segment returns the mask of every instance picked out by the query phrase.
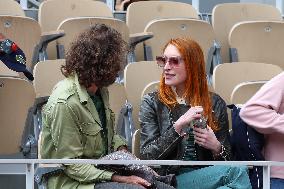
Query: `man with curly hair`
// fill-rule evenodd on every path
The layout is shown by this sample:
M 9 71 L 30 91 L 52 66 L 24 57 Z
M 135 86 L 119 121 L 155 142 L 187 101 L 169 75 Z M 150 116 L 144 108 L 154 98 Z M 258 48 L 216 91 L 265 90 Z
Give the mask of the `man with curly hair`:
M 127 45 L 118 32 L 107 26 L 102 24 L 98 24 L 91 27 L 79 35 L 77 39 L 73 42 L 69 51 L 66 57 L 66 65 L 62 66 L 62 72 L 66 78 L 58 83 L 55 87 L 46 105 L 43 110 L 43 126 L 41 148 L 41 157 L 47 159 L 73 159 L 77 158 L 82 159 L 97 159 L 113 151 L 125 149 L 126 145 L 125 141 L 117 135 L 114 134 L 114 113 L 109 109 L 108 94 L 106 87 L 114 82 L 122 66 L 126 60 Z M 57 189 L 69 189 L 73 188 L 80 189 L 116 188 L 131 189 L 129 188 L 139 189 L 144 188 L 150 185 L 146 180 L 136 176 L 121 176 L 109 171 L 99 169 L 90 164 L 70 164 L 65 166 L 64 173 L 52 176 L 48 179 L 48 188 Z

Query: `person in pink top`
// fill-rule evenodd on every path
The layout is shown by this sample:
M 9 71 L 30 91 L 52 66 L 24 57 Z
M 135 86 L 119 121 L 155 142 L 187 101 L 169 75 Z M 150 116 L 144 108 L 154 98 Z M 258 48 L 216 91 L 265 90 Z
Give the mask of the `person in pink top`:
M 265 144 L 263 149 L 263 153 L 265 160 L 272 161 L 284 161 L 284 72 L 271 79 L 241 108 L 240 117 L 249 125 L 254 128 L 265 136 Z M 275 167 L 277 166 L 271 168 L 271 189 L 284 189 L 284 166 Z

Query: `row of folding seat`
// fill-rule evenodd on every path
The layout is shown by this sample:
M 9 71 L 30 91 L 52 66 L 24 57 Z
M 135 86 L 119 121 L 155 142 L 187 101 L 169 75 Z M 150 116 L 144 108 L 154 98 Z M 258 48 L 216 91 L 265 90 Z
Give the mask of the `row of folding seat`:
M 60 58 L 64 58 L 64 49 L 68 49 L 70 39 L 72 39 L 84 28 L 97 22 L 104 22 L 111 25 L 119 30 L 123 33 L 127 42 L 130 34 L 130 42 L 134 42 L 132 37 L 136 33 L 145 31 L 153 33 L 154 37 L 144 43 L 147 50 L 150 45 L 152 51 L 148 51 L 151 55 L 147 55 L 145 60 L 150 60 L 156 55 L 161 53 L 161 45 L 167 40 L 172 37 L 181 36 L 190 36 L 198 41 L 203 48 L 206 59 L 214 40 L 221 42 L 221 51 L 223 62 L 229 62 L 229 53 L 228 38 L 231 27 L 237 22 L 245 20 L 282 20 L 279 10 L 271 6 L 260 4 L 224 4 L 218 5 L 213 9 L 212 22 L 212 27 L 204 22 L 192 19 L 198 19 L 198 15 L 196 10 L 191 5 L 177 2 L 166 2 L 160 1 L 140 2 L 132 3 L 127 10 L 126 26 L 117 20 L 113 20 L 113 16 L 111 11 L 104 3 L 90 0 L 83 0 L 79 1 L 75 0 L 52 0 L 41 3 L 39 10 L 39 22 L 42 30 L 33 28 L 32 31 L 39 31 L 32 36 L 38 36 L 43 32 L 49 32 L 53 30 L 64 30 L 66 36 L 58 40 L 57 43 L 61 48 L 61 53 Z M 139 44 L 136 51 L 137 60 L 144 60 L 143 50 Z M 55 45 L 51 42 L 49 52 L 50 58 L 56 58 L 55 53 Z M 2 23 L 6 23 L 6 30 L 9 37 L 8 24 L 10 27 L 17 24 L 11 22 L 8 18 L 5 18 Z M 27 48 L 26 52 L 28 58 L 28 62 L 31 62 L 31 54 L 32 48 Z M 110 18 L 105 20 L 90 18 L 96 16 L 101 16 Z M 22 32 L 19 36 L 26 39 L 29 37 Z M 23 28 L 23 31 L 30 32 L 30 29 Z M 39 37 L 33 41 L 39 42 Z M 143 15 L 146 9 L 148 13 Z M 176 18 L 174 19 L 164 19 L 166 18 Z M 3 0 L 7 2 L 12 0 Z M 75 19 L 78 15 L 81 17 Z M 23 46 L 26 44 L 19 43 Z M 230 14 L 234 12 L 237 14 Z M 30 42 L 29 44 L 35 45 Z

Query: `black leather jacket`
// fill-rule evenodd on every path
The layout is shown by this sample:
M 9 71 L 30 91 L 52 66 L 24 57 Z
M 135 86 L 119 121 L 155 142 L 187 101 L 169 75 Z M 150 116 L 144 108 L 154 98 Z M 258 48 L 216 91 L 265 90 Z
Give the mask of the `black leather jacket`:
M 139 119 L 141 126 L 141 146 L 140 144 L 141 159 L 160 159 L 183 160 L 183 157 L 185 146 L 183 146 L 183 137 L 178 134 L 174 129 L 172 125 L 171 117 L 171 113 L 168 107 L 159 101 L 157 92 L 153 92 L 144 96 L 143 98 L 139 115 Z M 217 138 L 223 146 L 223 154 L 217 159 L 213 159 L 213 156 L 210 150 L 203 149 L 201 158 L 198 157 L 198 160 L 230 160 L 231 156 L 231 149 L 229 141 L 229 128 L 226 103 L 224 101 L 220 96 L 214 93 L 211 93 L 212 103 L 212 110 L 214 111 L 214 115 L 219 125 L 219 130 L 215 132 Z

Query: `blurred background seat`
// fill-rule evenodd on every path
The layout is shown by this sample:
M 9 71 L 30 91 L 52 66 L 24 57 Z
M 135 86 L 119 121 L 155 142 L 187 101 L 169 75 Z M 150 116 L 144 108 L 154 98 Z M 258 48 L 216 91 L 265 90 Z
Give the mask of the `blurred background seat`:
M 47 32 L 56 31 L 62 21 L 69 18 L 84 17 L 88 17 L 95 16 L 113 18 L 112 12 L 109 8 L 105 3 L 99 1 L 89 0 L 49 0 L 41 3 L 39 7 L 38 16 L 38 20 L 43 32 Z M 48 59 L 56 59 L 57 57 L 56 46 L 56 42 L 53 42 L 48 45 Z
M 219 4 L 214 7 L 212 11 L 212 24 L 218 41 L 221 45 L 221 53 L 223 62 L 230 62 L 229 51 L 229 45 L 228 38 L 231 28 L 237 23 L 243 21 L 251 21 L 264 20 L 268 21 L 270 20 L 281 21 L 282 19 L 281 12 L 275 7 L 267 4 L 253 3 L 222 3 L 224 4 Z
M 282 68 L 276 65 L 263 63 L 249 62 L 237 62 L 235 63 L 226 63 L 218 65 L 214 70 L 213 75 L 213 85 L 214 91 L 218 94 L 224 99 L 227 104 L 230 104 L 230 100 L 231 94 L 233 90 L 236 85 L 242 82 L 248 81 L 269 80 L 278 74 L 279 74 L 283 71 Z
M 194 9 L 192 5 L 185 3 L 169 1 L 141 1 L 135 2 L 130 4 L 127 10 L 126 15 L 126 24 L 128 25 L 130 34 L 132 35 L 136 33 L 142 33 L 147 25 L 151 20 L 163 18 L 194 18 L 198 19 L 198 12 Z M 135 51 L 136 56 L 136 60 L 139 61 L 145 60 L 144 55 L 143 44 L 138 44 Z
M 239 105 L 245 104 L 260 88 L 268 81 L 246 81 L 248 82 L 243 82 L 235 86 L 232 92 L 230 100 L 231 102 L 231 104 L 241 104 Z
M 150 82 L 159 80 L 161 76 L 162 70 L 156 63 L 155 61 L 139 61 L 141 62 L 137 62 L 130 64 L 129 64 L 125 67 L 124 74 L 124 85 L 126 90 L 127 98 L 132 105 L 133 109 L 133 119 L 135 128 L 139 130 L 140 126 L 138 119 L 138 115 L 140 107 L 141 101 L 141 94 L 146 85 Z
M 6 77 L 0 77 L 0 102 L 1 112 L 0 116 L 1 130 L 0 145 L 1 143 L 0 154 L 1 158 L 6 157 L 13 156 L 20 153 L 21 148 L 21 140 L 22 136 L 25 126 L 26 119 L 29 109 L 34 102 L 35 98 L 35 92 L 33 87 L 31 83 L 26 80 L 20 78 Z
M 283 51 L 284 47 L 284 38 L 278 36 L 284 35 L 284 22 L 280 21 L 248 21 L 244 22 L 241 22 L 235 25 L 232 29 L 229 35 L 229 42 L 231 49 L 231 55 L 234 61 L 244 62 L 245 61 L 260 62 L 272 64 L 280 66 L 282 68 L 284 68 L 284 61 L 283 63 L 284 55 Z
M 21 5 L 14 0 L 1 0 L 0 3 L 0 15 L 23 16 L 25 16 L 24 10 L 22 9 Z

